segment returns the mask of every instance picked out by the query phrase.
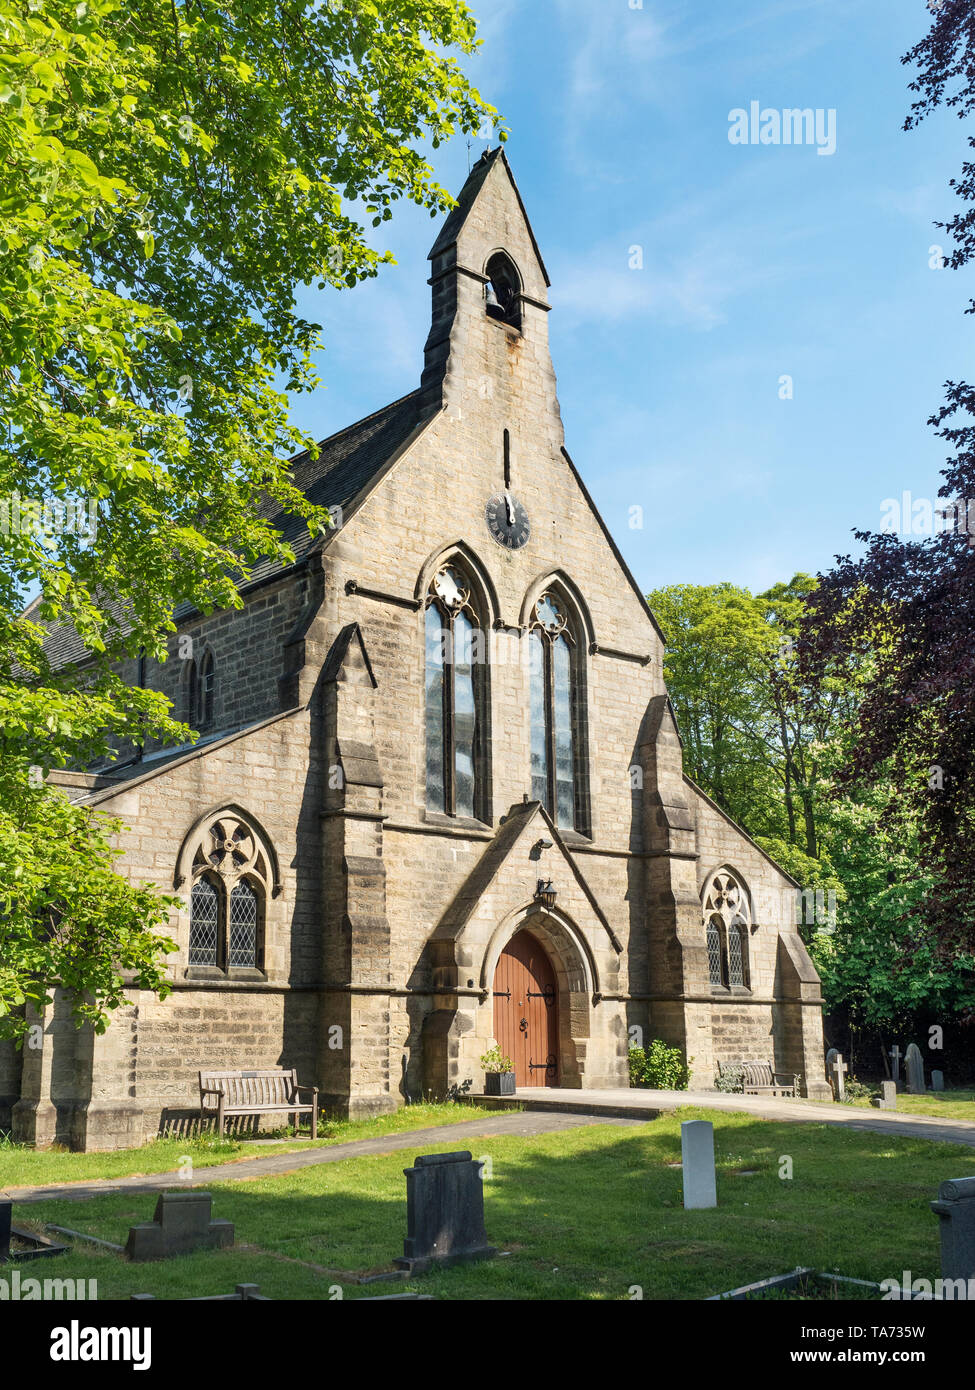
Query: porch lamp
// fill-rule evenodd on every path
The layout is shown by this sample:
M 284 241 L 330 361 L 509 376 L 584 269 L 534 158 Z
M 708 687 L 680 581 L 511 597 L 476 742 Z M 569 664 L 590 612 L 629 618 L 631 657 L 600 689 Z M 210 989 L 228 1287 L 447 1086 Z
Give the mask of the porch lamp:
M 543 908 L 550 910 L 554 907 L 557 895 L 557 891 L 551 879 L 538 879 L 534 899 Z

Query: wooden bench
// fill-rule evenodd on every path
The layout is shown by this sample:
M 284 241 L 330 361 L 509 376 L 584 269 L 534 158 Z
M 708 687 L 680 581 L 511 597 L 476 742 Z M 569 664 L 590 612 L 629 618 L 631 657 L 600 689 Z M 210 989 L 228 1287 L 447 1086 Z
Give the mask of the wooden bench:
M 298 1085 L 296 1069 L 265 1069 L 267 1070 L 199 1071 L 199 1080 L 201 1103 L 201 1118 L 216 1115 L 218 1135 L 223 1136 L 226 1117 L 235 1116 L 258 1116 L 264 1114 L 294 1114 L 296 1129 L 299 1115 L 308 1114 L 311 1118 L 311 1138 L 317 1138 L 317 1087 Z M 303 1102 L 298 1098 L 301 1091 L 309 1092 L 312 1100 Z
M 758 1060 L 745 1060 L 734 1063 L 719 1063 L 719 1074 L 724 1075 L 733 1071 L 741 1071 L 742 1094 L 784 1096 L 798 1098 L 801 1077 L 797 1074 L 776 1072 L 770 1061 Z

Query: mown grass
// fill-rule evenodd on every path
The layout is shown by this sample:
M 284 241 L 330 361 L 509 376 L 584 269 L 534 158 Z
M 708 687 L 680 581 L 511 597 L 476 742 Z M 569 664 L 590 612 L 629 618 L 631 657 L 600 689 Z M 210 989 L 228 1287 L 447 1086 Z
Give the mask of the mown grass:
M 0 1139 L 0 1190 L 22 1186 L 36 1186 L 75 1181 L 79 1182 L 163 1173 L 176 1169 L 187 1156 L 194 1168 L 231 1163 L 247 1158 L 343 1143 L 421 1128 L 472 1120 L 489 1112 L 472 1106 L 449 1103 L 416 1103 L 375 1119 L 354 1121 L 320 1119 L 318 1140 L 286 1138 L 279 1144 L 270 1145 L 241 1138 L 227 1138 L 222 1142 L 209 1132 L 199 1136 L 156 1140 L 138 1148 L 102 1153 L 74 1153 L 60 1148 L 41 1152 Z
M 171 1299 L 231 1291 L 238 1281 L 256 1282 L 273 1299 L 360 1298 L 414 1287 L 442 1299 L 582 1300 L 699 1299 L 803 1265 L 879 1282 L 910 1269 L 916 1277 L 937 1277 L 938 1224 L 928 1205 L 942 1180 L 971 1171 L 970 1148 L 810 1124 L 772 1123 L 748 1115 L 687 1108 L 635 1128 L 596 1125 L 527 1138 L 511 1136 L 466 1140 L 464 1146 L 492 1161 L 484 1192 L 488 1236 L 505 1254 L 491 1261 L 443 1270 L 407 1285 L 357 1285 L 355 1275 L 385 1269 L 401 1251 L 407 1223 L 404 1170 L 417 1152 L 450 1150 L 449 1144 L 310 1167 L 281 1177 L 211 1185 L 215 1215 L 235 1222 L 237 1246 L 233 1251 L 197 1254 L 151 1265 L 130 1265 L 114 1254 L 94 1253 L 80 1245 L 42 1270 L 23 1266 L 24 1274 L 97 1279 L 99 1298 L 118 1299 L 140 1290 Z M 127 1193 L 80 1202 L 47 1202 L 14 1209 L 21 1224 L 51 1221 L 122 1243 L 130 1223 L 151 1217 L 155 1198 Z M 680 1120 L 705 1117 L 715 1124 L 719 1206 L 712 1211 L 684 1211 L 681 1204 Z
M 957 1120 L 975 1123 L 975 1091 L 968 1089 L 960 1089 L 941 1092 L 931 1092 L 924 1095 L 912 1095 L 905 1092 L 897 1094 L 897 1112 L 951 1120 Z M 874 1109 L 868 1096 L 856 1100 L 848 1099 L 845 1104 L 858 1108 Z M 830 1099 L 820 1103 L 828 1105 L 835 1104 Z

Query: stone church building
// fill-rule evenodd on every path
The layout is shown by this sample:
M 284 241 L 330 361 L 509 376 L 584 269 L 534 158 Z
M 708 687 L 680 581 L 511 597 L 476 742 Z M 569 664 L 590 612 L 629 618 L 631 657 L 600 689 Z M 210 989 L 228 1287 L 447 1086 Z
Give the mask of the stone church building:
M 256 568 L 242 589 L 243 608 L 207 616 L 180 610 L 167 663 L 132 663 L 131 679 L 164 691 L 202 736 L 194 747 L 146 749 L 107 770 L 52 775 L 69 796 L 122 819 L 120 872 L 181 894 L 167 1000 L 134 989 L 104 1036 L 75 1028 L 63 997 L 48 1010 L 41 1047 L 0 1050 L 0 1118 L 20 1141 L 97 1149 L 137 1143 L 197 1114 L 199 1069 L 294 1067 L 333 1112 L 359 1116 L 389 1111 L 411 1099 L 482 1091 L 481 1055 L 495 1042 L 515 1061 L 519 1086 L 625 1087 L 628 1041 L 662 1038 L 687 1053 L 693 1088 L 712 1088 L 719 1062 L 758 1057 L 801 1076 L 804 1094 L 826 1097 L 819 980 L 795 924 L 795 883 L 683 773 L 681 742 L 663 680 L 664 638 L 566 450 L 548 342 L 549 278 L 504 152 L 495 149 L 479 159 L 431 251 L 432 320 L 419 389 L 324 441 L 317 458 L 295 460 L 296 480 L 337 522 L 324 538 L 283 517 L 298 560 Z M 85 662 L 75 634 L 55 630 L 48 641 L 59 662 Z

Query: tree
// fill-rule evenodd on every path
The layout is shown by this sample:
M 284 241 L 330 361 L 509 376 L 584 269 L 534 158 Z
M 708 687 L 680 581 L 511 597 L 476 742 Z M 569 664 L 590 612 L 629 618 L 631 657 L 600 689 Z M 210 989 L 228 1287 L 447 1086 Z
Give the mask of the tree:
M 164 659 L 174 608 L 185 601 L 202 611 L 239 604 L 238 581 L 257 560 L 294 558 L 273 520 L 286 512 L 320 531 L 330 519 L 294 486 L 287 459 L 314 444 L 289 424 L 287 393 L 312 390 L 319 329 L 296 312 L 295 285 L 353 286 L 393 258 L 369 243 L 401 197 L 442 214 L 451 204 L 417 145 L 496 125 L 496 114 L 466 82 L 452 54 L 475 47 L 474 21 L 461 0 L 256 0 L 233 6 L 208 0 L 0 0 L 0 397 L 5 429 L 0 448 L 0 778 L 5 788 L 27 787 L 32 770 L 95 759 L 121 739 L 191 737 L 160 696 L 123 685 L 117 664 L 128 655 Z M 157 918 L 137 892 L 125 899 L 123 880 L 106 879 L 105 826 L 70 809 L 56 793 L 33 788 L 0 802 L 0 948 L 13 951 L 38 905 L 37 969 L 67 968 L 69 956 L 48 943 L 79 933 L 75 987 L 107 978 L 115 951 L 149 965 L 152 944 L 125 936 L 139 908 L 150 931 Z M 73 626 L 91 656 L 83 674 L 52 668 L 42 642 L 51 623 Z M 51 893 L 67 890 L 69 858 L 99 895 L 100 927 Z M 41 826 L 70 821 L 70 857 L 41 846 Z M 9 1007 L 24 991 L 23 973 L 2 1000 Z M 24 896 L 23 886 L 40 882 L 49 888 Z
M 919 865 L 930 889 L 905 910 L 926 929 L 917 939 L 932 939 L 943 961 L 975 950 L 975 781 L 971 755 L 975 744 L 975 662 L 970 635 L 975 617 L 975 390 L 963 381 L 948 381 L 945 402 L 928 421 L 951 449 L 938 495 L 946 500 L 938 531 L 926 540 L 901 541 L 895 534 L 853 533 L 866 549 L 860 557 L 842 556 L 811 597 L 799 651 L 804 676 L 813 682 L 854 670 L 869 650 L 875 658 L 855 718 L 848 756 L 839 774 L 841 785 L 888 783 L 890 790 L 879 821 L 890 827 L 906 812 L 917 824 Z M 970 0 L 947 0 L 936 7 L 930 32 L 902 60 L 919 68 L 909 88 L 918 95 L 904 124 L 909 131 L 943 105 L 965 119 L 975 111 L 975 4 Z M 957 269 L 975 257 L 975 205 L 941 225 L 957 242 L 946 263 Z M 952 186 L 964 203 L 975 204 L 975 163 L 967 160 Z

